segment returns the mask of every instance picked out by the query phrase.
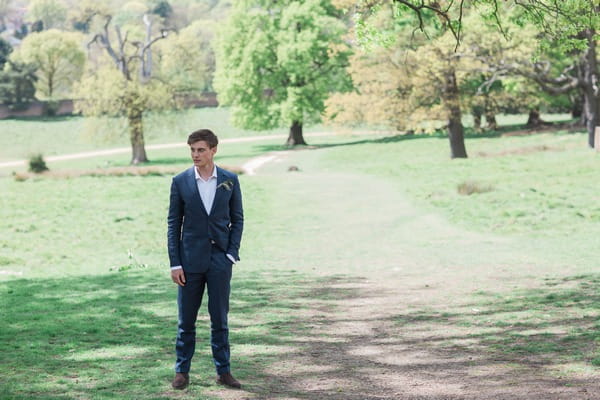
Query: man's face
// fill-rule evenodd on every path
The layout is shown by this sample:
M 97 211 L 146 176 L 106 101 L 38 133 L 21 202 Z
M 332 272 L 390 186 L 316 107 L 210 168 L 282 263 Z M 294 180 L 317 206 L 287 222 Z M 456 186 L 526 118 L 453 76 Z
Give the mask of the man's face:
M 201 168 L 212 165 L 213 160 L 214 156 L 217 150 L 216 146 L 211 149 L 206 141 L 198 141 L 190 144 L 191 157 L 194 163 L 197 168 Z

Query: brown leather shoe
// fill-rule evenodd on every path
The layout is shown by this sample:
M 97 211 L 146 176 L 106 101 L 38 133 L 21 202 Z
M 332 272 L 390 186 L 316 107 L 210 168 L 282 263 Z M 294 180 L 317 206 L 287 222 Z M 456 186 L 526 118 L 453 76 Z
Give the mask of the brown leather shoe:
M 172 383 L 172 386 L 174 389 L 181 390 L 185 389 L 189 384 L 189 374 L 187 373 L 181 373 L 177 372 L 174 379 Z
M 227 386 L 234 388 L 239 389 L 241 388 L 241 384 L 230 374 L 232 373 L 225 373 L 217 376 L 216 382 L 219 384 Z

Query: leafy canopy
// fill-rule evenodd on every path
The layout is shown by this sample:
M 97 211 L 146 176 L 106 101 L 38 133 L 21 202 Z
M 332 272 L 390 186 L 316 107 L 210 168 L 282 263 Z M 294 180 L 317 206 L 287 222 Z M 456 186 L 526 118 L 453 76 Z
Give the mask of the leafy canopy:
M 319 121 L 324 110 L 324 102 L 331 92 L 348 88 L 351 82 L 345 70 L 350 52 L 349 48 L 342 39 L 346 29 L 335 8 L 326 0 L 285 1 L 246 0 L 235 3 L 229 19 L 219 32 L 217 47 L 217 67 L 215 82 L 221 104 L 232 105 L 232 120 L 235 125 L 249 129 L 263 129 Z
M 19 49 L 11 54 L 12 61 L 33 64 L 37 69 L 36 74 L 38 78 L 36 85 L 37 97 L 43 99 L 52 99 L 70 95 L 70 90 L 74 82 L 81 77 L 85 61 L 85 54 L 81 47 L 82 36 L 77 33 L 60 31 L 55 29 L 45 31 L 30 33 L 23 41 Z

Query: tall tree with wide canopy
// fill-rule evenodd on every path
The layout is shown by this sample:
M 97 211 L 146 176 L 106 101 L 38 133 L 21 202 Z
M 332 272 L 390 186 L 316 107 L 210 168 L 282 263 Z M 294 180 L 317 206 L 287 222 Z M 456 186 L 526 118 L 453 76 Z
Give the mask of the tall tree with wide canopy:
M 345 70 L 350 52 L 349 46 L 341 39 L 346 30 L 338 10 L 333 7 L 329 0 L 276 1 L 272 0 L 242 0 L 235 3 L 230 16 L 220 33 L 217 45 L 217 68 L 215 78 L 215 87 L 218 93 L 220 104 L 232 106 L 232 120 L 235 125 L 243 128 L 260 130 L 284 126 L 290 127 L 287 145 L 306 144 L 303 134 L 303 125 L 320 121 L 326 99 L 332 92 L 349 88 L 351 83 Z
M 442 18 L 431 7 L 425 7 L 417 12 L 403 2 L 384 2 L 366 12 L 358 21 L 357 34 L 359 41 L 365 44 L 387 45 L 400 43 L 406 52 L 412 48 L 410 62 L 418 67 L 409 72 L 412 84 L 412 96 L 423 99 L 416 109 L 426 109 L 439 111 L 431 113 L 430 119 L 437 119 L 439 115 L 445 122 L 449 140 L 451 158 L 468 158 L 464 138 L 464 128 L 462 122 L 461 95 L 459 85 L 459 76 L 461 72 L 461 61 L 465 54 L 455 53 L 454 38 L 457 34 L 454 24 L 446 18 Z M 371 20 L 380 21 L 385 14 L 391 16 L 391 22 L 381 27 L 375 26 Z M 421 26 L 425 35 L 415 35 L 415 26 Z
M 157 35 L 153 34 L 151 17 L 146 14 L 143 18 L 146 26 L 146 34 L 142 40 L 131 39 L 128 31 L 122 32 L 120 25 L 114 25 L 114 33 L 111 28 L 112 16 L 106 16 L 102 31 L 97 33 L 90 44 L 99 46 L 113 65 L 100 62 L 90 70 L 78 86 L 78 100 L 75 107 L 86 116 L 113 116 L 126 117 L 132 149 L 132 164 L 148 162 L 145 146 L 143 122 L 144 113 L 149 110 L 169 107 L 174 96 L 169 85 L 160 80 L 153 79 L 152 47 L 157 41 L 167 37 L 167 31 L 162 31 Z

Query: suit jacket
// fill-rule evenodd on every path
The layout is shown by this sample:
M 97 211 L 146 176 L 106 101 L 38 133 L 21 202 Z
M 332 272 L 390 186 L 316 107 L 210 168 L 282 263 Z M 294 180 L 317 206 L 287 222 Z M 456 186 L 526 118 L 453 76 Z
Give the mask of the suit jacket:
M 224 252 L 231 255 L 238 261 L 243 227 L 243 216 L 242 199 L 239 181 L 236 174 L 217 167 L 217 187 L 213 204 L 209 215 L 207 213 L 199 193 L 194 172 L 194 166 L 173 177 L 170 194 L 170 203 L 168 215 L 168 252 L 171 266 L 181 265 L 186 272 L 206 272 L 210 266 L 212 247 L 212 241 Z

